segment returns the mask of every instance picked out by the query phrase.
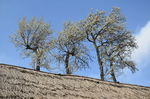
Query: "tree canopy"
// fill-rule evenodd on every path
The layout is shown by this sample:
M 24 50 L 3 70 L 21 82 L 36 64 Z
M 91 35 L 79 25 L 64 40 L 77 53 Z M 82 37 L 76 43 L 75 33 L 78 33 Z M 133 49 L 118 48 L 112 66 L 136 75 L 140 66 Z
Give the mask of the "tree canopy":
M 97 61 L 99 67 L 100 75 L 100 80 L 107 80 L 108 77 L 112 79 L 115 82 L 117 82 L 116 76 L 122 69 L 129 68 L 133 73 L 137 70 L 136 66 L 134 62 L 131 58 L 132 51 L 137 48 L 136 40 L 132 33 L 127 29 L 126 24 L 126 18 L 122 14 L 119 8 L 114 7 L 109 14 L 104 11 L 91 11 L 86 18 L 83 19 L 78 22 L 65 22 L 62 30 L 53 37 L 52 32 L 51 26 L 42 20 L 43 19 L 37 20 L 36 18 L 32 18 L 30 21 L 26 21 L 26 18 L 23 18 L 19 23 L 19 28 L 17 33 L 13 34 L 11 38 L 13 42 L 18 48 L 22 49 L 23 55 L 28 56 L 32 58 L 32 65 L 39 71 L 41 66 L 45 67 L 46 69 L 50 69 L 50 58 L 54 59 L 56 63 L 63 64 L 64 68 L 66 74 L 71 74 L 79 70 L 85 69 L 90 67 L 89 63 L 92 59 L 94 49 L 97 59 L 93 59 Z M 92 55 L 89 53 L 91 52 L 89 44 L 93 44 Z M 52 51 L 51 55 L 48 53 Z
M 112 8 L 112 11 L 107 16 L 106 12 L 102 11 L 91 12 L 87 17 L 88 18 L 83 19 L 80 24 L 80 27 L 84 34 L 86 34 L 87 41 L 88 41 L 93 44 L 93 45 L 95 49 L 98 62 L 100 70 L 100 74 L 101 80 L 105 80 L 105 76 L 106 76 L 104 71 L 107 66 L 105 65 L 109 63 L 107 62 L 110 62 L 110 64 L 109 64 L 111 68 L 110 71 L 113 72 L 111 71 L 115 69 L 111 69 L 115 67 L 115 68 L 120 67 L 120 68 L 123 66 L 131 68 L 132 71 L 136 70 L 135 67 L 135 66 L 132 61 L 130 61 L 129 57 L 131 54 L 132 50 L 136 48 L 137 46 L 135 40 L 136 39 L 132 36 L 131 32 L 128 31 L 125 26 L 125 18 L 121 13 L 119 8 Z M 115 64 L 115 65 L 113 65 L 115 60 L 119 65 Z M 111 62 L 109 61 L 113 61 L 114 62 Z M 115 75 L 114 73 L 112 74 Z
M 54 44 L 57 51 L 58 52 L 54 55 L 57 61 L 61 63 L 64 63 L 65 65 L 66 74 L 72 74 L 73 72 L 78 70 L 79 69 L 87 68 L 89 66 L 88 62 L 90 59 L 90 57 L 88 53 L 88 49 L 86 47 L 83 43 L 84 38 L 85 40 L 85 35 L 82 34 L 84 33 L 81 33 L 77 23 L 70 22 L 66 22 L 64 25 L 64 27 L 62 31 L 60 32 L 59 33 L 58 37 Z
M 19 23 L 19 25 L 18 32 L 12 35 L 11 38 L 13 42 L 18 48 L 22 49 L 22 54 L 26 56 L 30 56 L 32 59 L 32 64 L 35 68 L 36 66 L 36 70 L 40 70 L 40 66 L 42 66 L 46 68 L 49 68 L 49 60 L 47 54 L 47 53 L 52 47 L 52 36 L 51 38 L 52 30 L 50 29 L 50 25 L 44 22 L 42 19 L 38 20 L 36 18 L 32 18 L 29 22 L 25 20 L 27 19 L 25 18 L 23 18 Z

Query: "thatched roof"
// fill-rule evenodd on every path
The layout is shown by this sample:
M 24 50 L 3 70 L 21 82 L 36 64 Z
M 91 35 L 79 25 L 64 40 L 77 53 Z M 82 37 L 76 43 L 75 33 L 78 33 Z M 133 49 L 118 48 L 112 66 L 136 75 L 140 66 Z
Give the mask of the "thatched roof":
M 101 80 L 86 77 L 69 75 L 50 74 L 48 73 L 35 71 L 30 69 L 27 69 L 15 66 L 8 65 L 4 64 L 0 64 L 0 99 L 2 98 L 7 99 L 54 99 L 150 99 L 150 87 L 146 87 L 134 85 L 124 84 L 120 84 L 111 82 L 99 81 Z

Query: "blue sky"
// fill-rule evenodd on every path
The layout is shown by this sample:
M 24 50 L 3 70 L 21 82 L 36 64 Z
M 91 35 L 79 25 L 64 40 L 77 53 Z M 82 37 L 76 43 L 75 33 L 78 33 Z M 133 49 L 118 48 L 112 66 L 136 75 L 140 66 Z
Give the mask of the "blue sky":
M 103 10 L 107 12 L 110 12 L 112 7 L 120 7 L 122 12 L 126 18 L 127 20 L 127 28 L 133 32 L 137 39 L 139 47 L 134 53 L 133 56 L 133 60 L 136 61 L 139 71 L 138 71 L 134 74 L 127 70 L 118 78 L 119 81 L 125 83 L 136 84 L 146 86 L 150 86 L 150 69 L 149 65 L 150 65 L 149 59 L 150 51 L 149 53 L 150 47 L 150 39 L 149 41 L 150 33 L 150 15 L 149 10 L 150 8 L 149 3 L 150 5 L 150 0 L 0 0 L 0 63 L 3 63 L 17 65 L 29 68 L 31 68 L 30 63 L 29 65 L 30 59 L 23 58 L 21 57 L 18 49 L 14 47 L 9 38 L 9 36 L 17 31 L 18 27 L 18 21 L 24 16 L 26 16 L 28 20 L 35 16 L 36 17 L 40 18 L 41 16 L 47 22 L 51 24 L 53 29 L 55 30 L 54 33 L 55 33 L 61 30 L 64 22 L 67 21 L 78 21 L 86 17 L 90 11 L 91 8 L 97 10 Z M 76 74 L 81 75 L 97 78 L 99 77 L 99 74 L 98 67 L 97 63 L 91 62 L 90 64 L 93 69 L 90 69 L 86 71 L 77 72 Z

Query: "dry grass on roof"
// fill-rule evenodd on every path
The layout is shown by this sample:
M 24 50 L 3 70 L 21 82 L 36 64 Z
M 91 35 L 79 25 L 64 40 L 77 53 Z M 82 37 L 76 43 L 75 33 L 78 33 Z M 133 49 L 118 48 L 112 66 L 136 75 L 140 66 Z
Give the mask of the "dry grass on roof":
M 30 99 L 150 99 L 150 87 L 139 86 L 135 85 L 126 84 L 101 81 L 98 79 L 91 78 L 87 77 L 72 75 L 65 75 L 53 74 L 42 72 L 35 71 L 31 69 L 28 69 L 16 66 L 4 64 L 0 64 L 0 99 L 25 99 L 23 98 Z

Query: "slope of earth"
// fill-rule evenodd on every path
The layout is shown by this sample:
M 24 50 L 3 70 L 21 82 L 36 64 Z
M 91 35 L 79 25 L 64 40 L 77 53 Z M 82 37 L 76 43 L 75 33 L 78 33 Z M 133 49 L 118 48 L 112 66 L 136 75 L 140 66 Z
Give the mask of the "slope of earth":
M 134 85 L 124 84 L 120 84 L 111 82 L 99 81 L 101 80 L 86 77 L 71 75 L 67 75 L 51 74 L 43 72 L 40 72 L 15 66 L 3 64 L 0 64 L 0 99 L 150 99 L 150 87 L 146 87 Z

